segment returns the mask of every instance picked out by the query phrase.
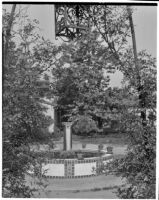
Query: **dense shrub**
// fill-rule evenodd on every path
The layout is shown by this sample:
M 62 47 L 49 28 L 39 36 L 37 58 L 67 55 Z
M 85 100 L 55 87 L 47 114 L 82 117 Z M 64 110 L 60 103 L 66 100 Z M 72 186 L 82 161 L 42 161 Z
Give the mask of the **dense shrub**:
M 98 150 L 102 150 L 104 146 L 102 145 L 104 144 L 99 144 L 98 146 Z
M 94 157 L 98 157 L 103 155 L 103 152 L 93 151 L 89 152 L 91 151 L 85 151 L 79 150 L 75 151 L 71 150 L 69 151 L 55 151 L 51 152 L 47 151 L 43 152 L 33 152 L 33 156 L 36 158 L 47 159 L 70 159 L 85 158 Z
M 96 125 L 95 121 L 93 121 L 90 117 L 86 116 L 81 116 L 74 124 L 72 127 L 72 130 L 74 134 L 81 135 L 91 135 L 95 134 L 98 130 L 97 126 Z

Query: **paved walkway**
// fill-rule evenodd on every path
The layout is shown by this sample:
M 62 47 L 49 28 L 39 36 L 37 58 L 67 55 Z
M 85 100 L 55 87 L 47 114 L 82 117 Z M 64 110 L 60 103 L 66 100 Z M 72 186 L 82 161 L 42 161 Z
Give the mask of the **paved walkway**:
M 98 176 L 84 178 L 80 178 L 66 179 L 45 179 L 45 183 L 49 185 L 45 188 L 48 190 L 55 190 L 72 191 L 78 190 L 82 191 L 89 190 L 96 188 L 108 188 L 121 185 L 124 184 L 124 180 L 123 180 L 119 177 L 117 177 L 113 175 L 109 175 L 105 176 L 106 175 L 102 175 Z M 33 185 L 35 184 L 37 180 L 29 176 L 26 177 L 27 182 L 29 182 Z
M 104 198 L 117 198 L 114 192 L 115 191 L 114 187 L 122 185 L 126 182 L 120 178 L 113 175 L 109 175 L 105 176 L 106 175 L 101 175 L 99 176 L 90 177 L 86 178 L 68 179 L 50 179 L 42 180 L 42 182 L 47 185 L 46 186 L 45 188 L 41 187 L 40 192 L 36 193 L 36 197 L 53 198 Z M 33 178 L 29 176 L 26 176 L 26 180 L 28 185 L 32 186 L 34 188 L 40 188 L 37 183 L 37 179 Z M 98 190 L 101 189 L 101 191 Z
M 36 198 L 64 198 L 64 199 L 68 198 L 77 199 L 75 198 L 80 199 L 118 199 L 117 195 L 116 194 L 116 190 L 102 190 L 100 191 L 92 191 L 82 192 L 60 191 L 53 191 L 41 192 L 41 193 L 36 195 Z

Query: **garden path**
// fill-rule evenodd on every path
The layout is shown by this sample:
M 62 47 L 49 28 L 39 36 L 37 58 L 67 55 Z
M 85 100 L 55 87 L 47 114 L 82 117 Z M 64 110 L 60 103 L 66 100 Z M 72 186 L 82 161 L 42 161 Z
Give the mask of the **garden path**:
M 104 198 L 108 198 L 107 193 L 110 195 L 111 193 L 113 198 L 117 196 L 113 193 L 115 190 L 114 188 L 125 183 L 125 181 L 119 177 L 117 177 L 113 175 L 109 175 L 105 176 L 106 175 L 99 175 L 101 176 L 97 176 L 85 178 L 67 179 L 49 179 L 43 180 L 44 184 L 45 182 L 47 186 L 44 190 L 40 189 L 40 194 L 36 194 L 41 196 L 42 197 L 48 198 L 50 197 L 54 198 L 56 197 L 58 193 L 59 198 L 62 198 L 62 196 L 67 195 L 65 197 L 71 198 L 72 197 L 76 194 L 79 199 L 81 194 L 85 196 L 86 195 L 87 197 L 87 195 L 91 198 L 93 198 L 95 193 L 97 196 L 96 192 L 102 194 Z M 38 188 L 38 186 L 36 183 L 37 179 L 33 179 L 32 177 L 28 176 L 26 177 L 27 183 L 28 183 L 34 187 Z

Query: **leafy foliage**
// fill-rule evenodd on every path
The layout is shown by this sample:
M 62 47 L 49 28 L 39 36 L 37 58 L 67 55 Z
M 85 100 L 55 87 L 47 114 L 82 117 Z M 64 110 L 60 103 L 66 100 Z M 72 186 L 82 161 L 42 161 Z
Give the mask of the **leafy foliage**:
M 123 65 L 120 57 L 125 51 L 127 47 L 127 39 L 130 35 L 130 28 L 129 23 L 127 10 L 125 6 L 99 5 L 93 5 L 91 8 L 90 16 L 93 24 L 95 28 L 100 35 L 101 39 L 107 48 L 109 55 L 110 58 L 113 59 L 115 69 L 116 69 L 121 65 Z
M 127 133 L 130 142 L 127 155 L 121 159 L 115 160 L 109 167 L 114 170 L 116 174 L 126 178 L 127 184 L 125 187 L 119 188 L 118 193 L 120 198 L 155 198 L 156 173 L 156 122 L 155 124 L 156 116 L 156 110 L 155 112 L 156 104 L 156 71 L 155 60 L 145 52 L 139 52 L 139 61 L 141 70 L 139 71 L 144 93 L 147 96 L 142 96 L 142 100 L 145 98 L 144 105 L 140 103 L 140 98 L 139 98 L 141 94 L 138 90 L 138 81 L 136 80 L 138 77 L 134 75 L 137 74 L 135 68 L 133 71 L 133 63 L 130 68 L 123 68 L 128 71 L 125 75 L 125 79 L 128 85 L 130 95 L 134 95 L 137 99 L 136 104 L 129 106 L 129 108 L 126 106 L 122 107 L 121 112 L 121 130 Z M 143 108 L 146 115 L 146 121 L 143 122 L 142 114 Z
M 48 140 L 50 136 L 47 131 L 48 124 L 50 126 L 51 119 L 44 114 L 46 108 L 41 104 L 41 100 L 49 91 L 49 82 L 40 80 L 41 76 L 41 72 L 39 69 L 40 64 L 39 60 L 34 58 L 35 50 L 29 51 L 24 46 L 24 40 L 15 43 L 15 38 L 17 38 L 17 32 L 15 35 L 12 30 L 11 35 L 8 41 L 7 63 L 5 63 L 4 68 L 3 91 L 3 197 L 31 197 L 33 190 L 25 184 L 25 176 L 31 165 L 35 165 L 40 161 L 34 159 L 30 150 L 30 144 L 33 142 Z M 24 25 L 21 33 L 27 41 L 26 44 L 30 41 L 30 45 L 34 36 L 35 24 L 26 20 L 28 23 Z M 5 27 L 9 18 L 9 14 L 4 13 L 4 40 L 5 38 Z
M 93 121 L 90 117 L 86 116 L 79 116 L 77 120 L 72 127 L 72 130 L 74 134 L 83 135 L 89 135 L 97 132 L 98 130 L 97 126 L 96 125 L 95 121 Z
M 54 81 L 52 85 L 55 89 L 55 94 L 58 98 L 57 107 L 62 110 L 63 120 L 73 120 L 79 115 L 89 115 L 95 119 L 97 117 L 101 118 L 101 110 L 104 110 L 108 107 L 107 102 L 106 90 L 109 84 L 109 76 L 105 75 L 108 70 L 113 72 L 113 63 L 112 59 L 106 58 L 106 55 L 110 53 L 107 50 L 98 40 L 98 36 L 97 32 L 94 32 L 89 35 L 84 35 L 82 39 L 75 41 L 68 45 L 64 44 L 61 48 L 62 53 L 59 59 L 56 63 L 53 71 Z
M 69 159 L 78 158 L 78 155 L 82 155 L 83 158 L 87 158 L 101 156 L 103 155 L 103 153 L 98 151 L 91 151 L 77 150 L 61 151 L 61 150 L 59 151 L 55 150 L 57 151 L 48 152 L 44 151 L 46 152 L 35 152 L 34 155 L 36 157 L 38 157 L 44 160 L 47 158 L 48 159 Z

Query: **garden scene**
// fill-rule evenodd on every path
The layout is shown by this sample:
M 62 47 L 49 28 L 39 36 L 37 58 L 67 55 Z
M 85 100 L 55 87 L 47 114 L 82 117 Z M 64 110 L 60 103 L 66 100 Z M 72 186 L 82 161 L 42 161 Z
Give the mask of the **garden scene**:
M 156 193 L 156 80 L 157 70 L 156 61 L 156 36 L 153 31 L 156 30 L 156 5 L 147 6 L 106 4 L 71 3 L 51 4 L 44 3 L 38 4 L 20 4 L 3 2 L 2 31 L 2 115 L 2 197 L 7 198 L 64 198 L 109 199 L 156 199 Z M 140 47 L 138 28 L 139 26 L 146 48 Z M 143 25 L 140 19 L 147 20 L 148 30 Z M 151 31 L 152 27 L 152 39 L 146 30 Z

